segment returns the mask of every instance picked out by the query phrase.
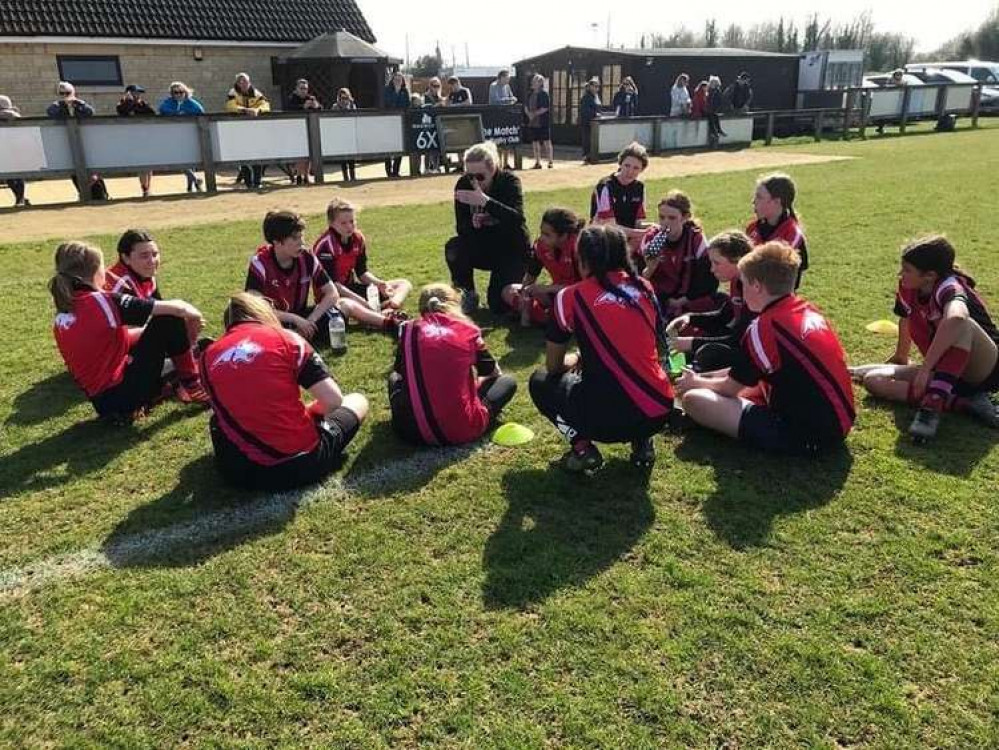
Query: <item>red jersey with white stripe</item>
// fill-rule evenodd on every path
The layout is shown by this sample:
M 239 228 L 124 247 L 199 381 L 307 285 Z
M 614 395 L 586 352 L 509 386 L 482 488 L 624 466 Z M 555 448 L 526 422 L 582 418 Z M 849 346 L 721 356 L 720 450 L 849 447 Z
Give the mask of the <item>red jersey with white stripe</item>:
M 201 377 L 211 399 L 212 407 L 219 427 L 230 441 L 250 460 L 260 465 L 271 466 L 310 452 L 317 446 L 319 439 L 316 423 L 301 400 L 300 389 L 309 387 L 329 376 L 325 366 L 308 342 L 293 332 L 254 322 L 236 324 L 205 350 L 201 362 Z
M 561 344 L 574 334 L 579 344 L 583 377 L 582 387 L 594 398 L 607 402 L 631 403 L 645 418 L 655 419 L 666 415 L 672 407 L 673 395 L 672 387 L 660 363 L 657 345 L 657 312 L 648 295 L 653 292 L 647 281 L 630 276 L 622 271 L 608 273 L 606 280 L 613 291 L 603 287 L 598 279 L 592 277 L 560 291 L 556 297 L 552 324 L 549 328 L 548 339 Z
M 711 294 L 717 290 L 718 282 L 711 272 L 708 254 L 708 244 L 701 229 L 694 223 L 686 222 L 679 238 L 671 240 L 667 232 L 660 227 L 651 228 L 642 239 L 640 251 L 647 262 L 658 261 L 655 271 L 650 280 L 660 300 L 665 301 L 686 297 L 689 301 Z
M 303 252 L 295 258 L 290 268 L 285 269 L 278 264 L 274 249 L 271 245 L 265 245 L 260 247 L 250 261 L 245 288 L 249 291 L 256 291 L 271 300 L 276 310 L 300 314 L 308 307 L 310 287 L 314 286 L 317 290 L 330 283 L 330 279 L 314 255 L 309 252 Z
M 778 221 L 776 225 L 772 226 L 760 219 L 756 219 L 747 224 L 746 233 L 753 246 L 758 246 L 770 241 L 783 241 L 797 251 L 801 259 L 796 287 L 799 285 L 804 271 L 808 269 L 809 264 L 806 238 L 797 218 L 785 212 Z
M 72 312 L 56 314 L 53 330 L 57 345 L 70 373 L 90 399 L 122 381 L 129 358 L 129 350 L 137 339 L 129 330 L 129 326 L 144 326 L 152 313 L 154 302 L 133 296 L 88 289 L 78 289 L 74 294 Z
M 920 297 L 918 290 L 903 288 L 900 283 L 896 294 L 895 313 L 908 320 L 910 334 L 919 351 L 925 355 L 943 318 L 947 305 L 956 300 L 963 301 L 967 306 L 970 318 L 980 325 L 991 339 L 999 344 L 999 333 L 982 298 L 962 274 L 954 274 L 938 282 L 931 293 L 924 299 Z
M 127 294 L 145 299 L 161 299 L 155 277 L 145 278 L 136 273 L 121 261 L 106 270 L 105 290 L 121 294 Z
M 803 434 L 819 440 L 839 441 L 850 431 L 855 419 L 854 397 L 844 352 L 836 334 L 822 314 L 808 302 L 794 295 L 788 295 L 772 302 L 752 321 L 743 337 L 743 349 L 746 356 L 731 369 L 732 378 L 747 386 L 753 386 L 762 381 L 764 397 L 767 405 Z
M 318 260 L 330 279 L 340 284 L 357 283 L 360 276 L 367 272 L 366 240 L 361 232 L 354 232 L 345 242 L 333 229 L 329 229 L 319 237 L 312 248 L 312 252 Z
M 550 247 L 538 240 L 534 244 L 528 256 L 527 269 L 527 274 L 537 278 L 544 269 L 550 274 L 552 285 L 565 286 L 576 283 L 581 280 L 577 265 L 577 252 L 578 234 L 572 234 L 567 237 L 565 247 L 561 248 Z
M 404 324 L 400 330 L 399 354 L 395 368 L 403 378 L 416 424 L 425 442 L 434 445 L 466 443 L 476 439 L 484 433 L 490 421 L 489 411 L 478 396 L 475 374 L 472 369 L 483 361 L 483 354 L 491 362 L 478 326 L 441 314 L 430 314 Z M 491 371 L 477 374 L 489 375 Z

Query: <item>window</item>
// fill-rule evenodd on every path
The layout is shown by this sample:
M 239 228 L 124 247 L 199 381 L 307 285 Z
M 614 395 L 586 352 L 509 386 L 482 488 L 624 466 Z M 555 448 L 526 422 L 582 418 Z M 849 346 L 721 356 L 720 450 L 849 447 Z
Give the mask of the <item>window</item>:
M 118 56 L 67 56 L 59 55 L 57 59 L 59 71 L 59 79 L 71 83 L 75 86 L 122 86 L 122 80 L 120 62 Z
M 550 95 L 553 112 L 553 117 L 552 122 L 562 125 L 566 124 L 568 107 L 567 100 L 567 71 L 560 69 L 554 71 L 550 84 Z

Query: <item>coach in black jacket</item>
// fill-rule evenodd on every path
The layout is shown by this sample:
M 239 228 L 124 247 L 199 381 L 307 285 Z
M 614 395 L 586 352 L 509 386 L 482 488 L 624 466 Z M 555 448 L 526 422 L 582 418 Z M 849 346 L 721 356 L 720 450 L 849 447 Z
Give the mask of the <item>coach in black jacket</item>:
M 452 284 L 464 293 L 463 310 L 468 314 L 478 308 L 478 297 L 474 287 L 474 269 L 491 271 L 487 295 L 489 308 L 498 314 L 507 310 L 501 294 L 505 285 L 522 281 L 530 244 L 523 207 L 523 194 L 519 178 L 512 173 L 498 169 L 499 157 L 495 146 L 491 141 L 470 147 L 464 154 L 465 173 L 455 185 L 456 235 L 445 244 L 445 257 L 451 273 Z

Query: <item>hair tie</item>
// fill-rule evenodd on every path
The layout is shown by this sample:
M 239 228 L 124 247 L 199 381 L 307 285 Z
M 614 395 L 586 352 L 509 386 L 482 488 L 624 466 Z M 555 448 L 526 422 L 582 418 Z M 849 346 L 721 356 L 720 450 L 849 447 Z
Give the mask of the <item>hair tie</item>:
M 439 297 L 435 296 L 431 296 L 427 301 L 427 308 L 432 312 L 437 312 L 443 308 L 443 304 Z

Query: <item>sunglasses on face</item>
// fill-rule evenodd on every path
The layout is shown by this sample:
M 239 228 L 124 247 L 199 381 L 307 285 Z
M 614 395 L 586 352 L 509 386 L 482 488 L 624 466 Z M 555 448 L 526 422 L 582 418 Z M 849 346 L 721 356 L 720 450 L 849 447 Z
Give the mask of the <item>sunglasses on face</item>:
M 72 92 L 68 91 L 59 91 L 59 95 L 62 96 L 70 96 Z
M 469 172 L 465 174 L 470 178 L 476 181 L 480 182 L 484 182 L 489 176 L 479 173 L 473 173 Z

